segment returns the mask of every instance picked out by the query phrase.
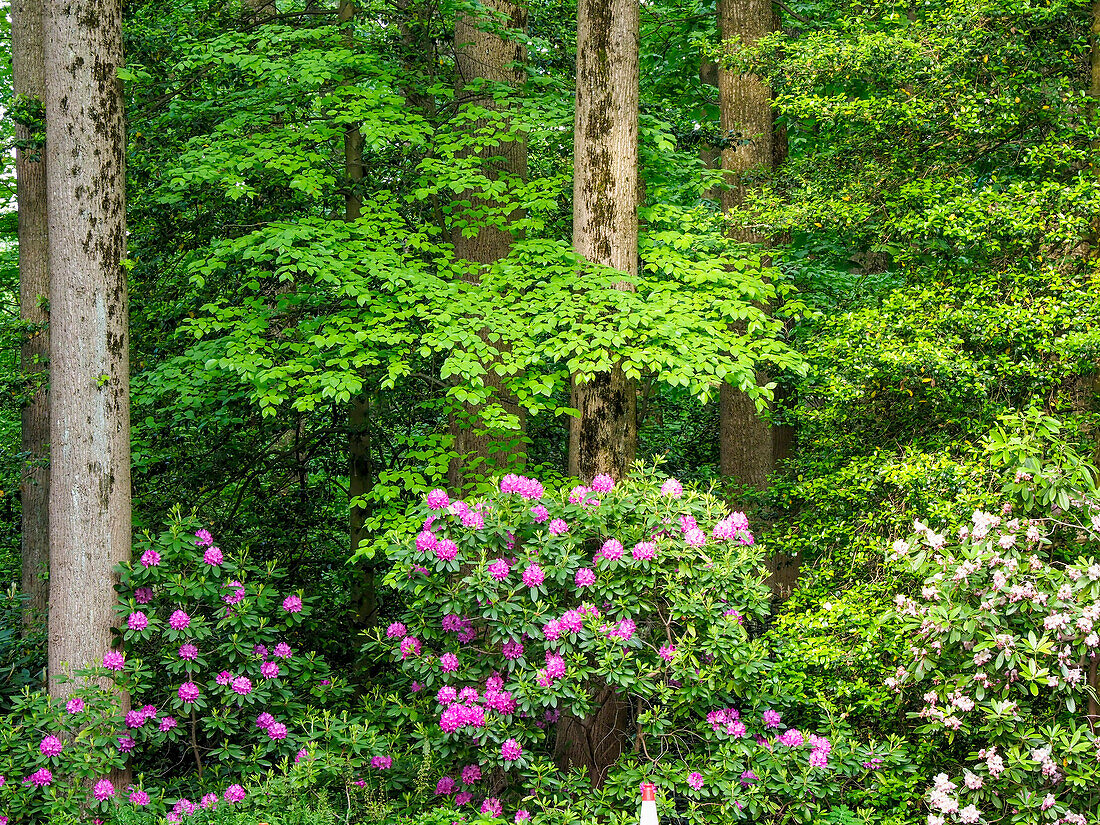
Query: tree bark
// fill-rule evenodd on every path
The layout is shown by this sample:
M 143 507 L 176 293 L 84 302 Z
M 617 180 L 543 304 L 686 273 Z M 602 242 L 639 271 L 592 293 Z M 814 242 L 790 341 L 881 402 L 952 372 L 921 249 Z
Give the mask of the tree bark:
M 76 685 L 57 681 L 67 671 L 99 662 L 111 644 L 117 576 L 111 568 L 130 557 L 131 521 L 128 323 L 125 224 L 125 136 L 122 89 L 116 73 L 122 64 L 121 7 L 119 0 L 74 0 L 47 4 L 45 18 L 45 55 L 49 252 L 50 272 L 51 478 L 49 502 L 50 597 L 48 659 L 51 696 L 66 696 Z
M 49 552 L 48 506 L 49 480 L 49 417 L 46 370 L 49 352 L 48 313 L 49 286 L 46 167 L 43 138 L 45 125 L 41 115 L 44 93 L 43 0 L 14 0 L 11 6 L 13 89 L 25 116 L 16 119 L 16 169 L 20 302 L 20 318 L 29 327 L 21 347 L 21 361 L 26 397 L 21 413 L 21 447 L 25 457 L 20 488 L 22 517 L 21 530 L 22 590 L 27 596 L 26 624 L 45 620 L 48 598 L 47 572 Z
M 489 93 L 468 90 L 470 85 L 482 81 L 520 86 L 525 79 L 526 50 L 519 38 L 502 37 L 497 29 L 502 26 L 519 35 L 527 31 L 527 9 L 522 5 L 504 0 L 485 0 L 486 16 L 459 15 L 455 29 L 455 50 L 459 95 L 464 105 L 491 109 L 497 106 Z M 483 379 L 487 387 L 492 388 L 494 400 L 519 421 L 520 431 L 492 432 L 480 418 L 478 406 L 468 404 L 449 421 L 456 456 L 451 462 L 448 473 L 449 486 L 458 493 L 473 476 L 483 474 L 488 467 L 508 469 L 522 464 L 525 454 L 522 436 L 527 411 L 504 391 L 502 378 L 488 365 L 488 370 Z M 475 284 L 480 278 L 479 270 L 507 256 L 511 250 L 514 235 L 507 228 L 482 222 L 471 237 L 457 230 L 452 237 L 456 258 L 481 265 L 470 270 L 464 277 Z M 527 145 L 524 139 L 500 143 L 479 153 L 485 160 L 482 171 L 492 180 L 507 176 L 525 179 L 527 175 Z M 518 210 L 509 217 L 513 220 L 523 217 Z M 473 124 L 474 129 L 483 127 L 485 123 L 478 121 Z M 487 341 L 490 330 L 480 333 Z
M 721 130 L 730 143 L 722 152 L 722 166 L 730 184 L 720 193 L 723 213 L 741 208 L 753 184 L 753 175 L 770 171 L 775 161 L 774 123 L 770 90 L 757 76 L 733 71 L 721 64 L 718 71 Z M 773 433 L 766 420 L 758 413 L 752 400 L 741 389 L 724 384 L 720 390 L 720 470 L 723 478 L 761 490 L 766 488 L 768 475 L 774 468 L 776 460 Z M 736 41 L 749 48 L 776 27 L 771 0 L 718 0 L 719 33 L 723 41 Z M 768 238 L 754 228 L 732 227 L 729 234 L 737 240 L 748 243 L 764 243 Z M 768 383 L 768 375 L 759 373 L 757 383 Z
M 578 9 L 574 166 L 573 249 L 587 260 L 636 276 L 638 271 L 638 220 L 639 6 L 636 0 L 579 0 Z M 637 437 L 636 386 L 617 366 L 609 373 L 597 374 L 593 380 L 582 384 L 574 378 L 571 405 L 581 413 L 570 421 L 569 474 L 586 479 L 603 472 L 622 479 L 634 457 Z

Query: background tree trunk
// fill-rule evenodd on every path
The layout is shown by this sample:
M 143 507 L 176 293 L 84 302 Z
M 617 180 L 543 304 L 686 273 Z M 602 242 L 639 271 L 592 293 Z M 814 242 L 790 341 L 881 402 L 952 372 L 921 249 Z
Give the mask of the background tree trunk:
M 639 5 L 631 0 L 579 0 L 578 9 L 574 167 L 573 246 L 576 252 L 591 262 L 615 268 L 632 276 L 638 273 L 638 217 Z M 583 384 L 574 380 L 571 405 L 581 413 L 570 421 L 569 474 L 586 479 L 603 472 L 622 479 L 634 457 L 637 438 L 636 387 L 617 367 Z
M 753 172 L 765 173 L 773 168 L 775 155 L 774 124 L 770 90 L 756 75 L 738 73 L 720 64 L 718 72 L 720 127 L 730 144 L 722 150 L 722 167 L 727 174 L 729 186 L 721 191 L 721 206 L 724 213 L 741 208 L 751 187 Z M 774 436 L 766 420 L 758 413 L 752 400 L 739 389 L 730 385 L 723 385 L 720 390 L 720 472 L 725 479 L 763 490 L 776 463 Z M 776 27 L 771 0 L 718 0 L 719 32 L 723 41 L 735 41 L 750 47 Z M 752 228 L 732 227 L 730 233 L 735 239 L 748 243 L 765 243 L 768 237 Z M 757 383 L 768 383 L 768 375 L 759 373 Z
M 51 696 L 66 696 L 75 686 L 56 681 L 66 671 L 99 661 L 111 644 L 111 628 L 116 622 L 113 566 L 129 558 L 131 545 L 128 319 L 125 224 L 125 137 L 122 89 L 116 73 L 122 64 L 121 3 L 116 0 L 73 0 L 67 3 L 48 3 L 45 16 L 45 57 L 50 284 L 51 478 L 49 505 L 50 564 L 49 667 Z
M 486 16 L 477 18 L 461 14 L 456 21 L 455 40 L 458 92 L 463 105 L 494 109 L 495 105 L 490 93 L 468 91 L 469 85 L 481 81 L 505 83 L 518 88 L 525 80 L 526 50 L 519 38 L 502 37 L 498 30 L 501 25 L 520 36 L 527 30 L 527 11 L 524 6 L 504 0 L 486 0 Z M 460 413 L 451 417 L 450 430 L 454 438 L 453 449 L 458 455 L 450 463 L 448 477 L 451 488 L 459 492 L 472 475 L 483 473 L 488 465 L 504 469 L 522 463 L 526 450 L 522 440 L 526 411 L 504 392 L 500 376 L 490 369 L 482 379 L 494 392 L 494 400 L 519 420 L 519 432 L 492 433 L 480 419 L 478 407 L 466 404 Z M 511 250 L 514 235 L 504 227 L 482 224 L 471 237 L 455 231 L 452 240 L 457 258 L 479 264 L 489 265 L 507 256 Z M 488 177 L 495 180 L 503 176 L 527 177 L 527 146 L 525 140 L 514 140 L 485 150 L 480 154 L 487 159 L 483 170 Z M 478 282 L 479 272 L 474 268 L 464 277 L 471 282 Z M 485 126 L 483 122 L 475 122 L 474 129 Z M 517 219 L 522 216 L 517 212 L 510 217 Z M 489 329 L 481 334 L 487 338 Z
M 20 489 L 22 515 L 21 532 L 22 590 L 28 597 L 26 621 L 45 620 L 48 598 L 49 525 L 48 520 L 49 474 L 49 415 L 46 376 L 49 346 L 47 302 L 49 295 L 46 163 L 45 159 L 43 106 L 44 88 L 43 0 L 14 0 L 11 6 L 13 85 L 22 116 L 16 118 L 16 176 L 18 211 L 18 241 L 21 320 L 33 326 L 22 341 L 21 360 L 27 398 L 21 413 L 21 445 L 25 460 Z

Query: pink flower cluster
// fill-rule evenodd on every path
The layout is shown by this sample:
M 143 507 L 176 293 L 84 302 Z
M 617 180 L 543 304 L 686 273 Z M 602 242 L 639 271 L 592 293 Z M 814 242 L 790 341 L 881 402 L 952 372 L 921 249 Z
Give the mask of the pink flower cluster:
M 544 489 L 541 483 L 536 480 L 513 474 L 507 474 L 500 480 L 499 487 L 501 492 L 507 494 L 517 494 L 522 498 L 529 501 L 540 500 L 544 494 Z

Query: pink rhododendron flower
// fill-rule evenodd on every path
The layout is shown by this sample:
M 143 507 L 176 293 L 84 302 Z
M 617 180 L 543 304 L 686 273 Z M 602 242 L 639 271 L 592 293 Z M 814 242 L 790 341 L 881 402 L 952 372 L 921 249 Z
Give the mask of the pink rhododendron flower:
M 161 556 L 157 551 L 150 549 L 144 552 L 140 558 L 140 564 L 144 567 L 148 568 L 149 567 L 158 566 L 161 562 Z
M 531 563 L 524 571 L 522 577 L 523 582 L 527 587 L 532 588 L 537 587 L 543 584 L 545 576 L 544 572 L 540 566 L 536 563 Z
M 446 508 L 450 503 L 449 497 L 445 491 L 441 489 L 434 489 L 426 495 L 426 502 L 430 510 L 437 510 Z
M 278 722 L 274 722 L 267 727 L 268 736 L 273 740 L 282 740 L 286 738 L 288 730 L 285 724 Z
M 458 549 L 456 543 L 449 539 L 441 539 L 434 547 L 434 552 L 437 558 L 443 561 L 452 561 L 457 555 Z
M 129 798 L 130 803 L 136 806 L 147 806 L 150 802 L 150 798 L 147 792 L 135 789 L 130 793 Z
M 177 720 L 169 716 L 161 718 L 158 728 L 160 732 L 166 732 L 177 727 Z
M 492 578 L 499 581 L 507 578 L 510 571 L 510 566 L 506 560 L 498 558 L 489 564 L 487 570 Z
M 592 479 L 591 490 L 602 493 L 610 492 L 613 488 L 615 483 L 613 478 L 609 475 L 605 474 L 599 474 Z
M 184 643 L 178 650 L 178 654 L 179 658 L 192 661 L 196 659 L 198 654 L 198 650 L 197 646 L 191 643 Z
M 706 541 L 706 535 L 703 531 L 696 527 L 686 531 L 684 535 L 685 542 L 690 546 L 695 547 L 701 547 L 705 545 Z
M 781 714 L 772 709 L 769 709 L 764 711 L 761 718 L 763 723 L 766 728 L 778 728 L 781 723 Z
M 57 736 L 52 735 L 48 735 L 41 740 L 39 748 L 42 755 L 49 757 L 53 757 L 59 755 L 63 749 L 63 744 Z
M 501 817 L 503 812 L 502 802 L 498 799 L 493 797 L 489 797 L 484 800 L 480 809 L 481 813 L 495 817 Z
M 637 543 L 632 550 L 632 557 L 636 560 L 650 560 L 654 558 L 656 554 L 657 546 L 655 542 L 651 541 Z
M 247 695 L 251 693 L 252 689 L 251 681 L 246 676 L 240 676 L 232 679 L 230 685 L 233 691 L 240 695 Z
M 401 641 L 400 650 L 403 660 L 412 656 L 419 656 L 421 651 L 421 644 L 418 638 L 413 636 L 407 636 Z
M 179 699 L 185 704 L 190 704 L 198 699 L 200 692 L 198 685 L 189 681 L 181 684 L 177 691 Z
M 244 800 L 246 796 L 246 790 L 239 784 L 233 784 L 226 788 L 222 798 L 226 803 L 236 803 Z
M 211 533 L 205 529 L 201 529 L 195 532 L 195 545 L 198 547 L 208 547 L 212 545 L 213 541 Z
M 435 791 L 435 795 L 448 795 L 454 791 L 456 787 L 456 784 L 453 778 L 445 775 L 438 780 Z
M 688 775 L 687 782 L 689 786 L 696 790 L 700 790 L 704 784 L 704 778 L 699 772 L 693 772 Z
M 564 533 L 568 532 L 569 526 L 563 519 L 558 518 L 550 521 L 548 528 L 550 533 L 555 536 L 564 534 Z
M 147 587 L 140 587 L 135 589 L 134 596 L 135 601 L 139 604 L 147 604 L 151 602 L 153 597 L 153 592 L 151 588 Z
M 66 709 L 69 714 L 75 714 L 83 711 L 85 707 L 84 700 L 80 697 L 72 697 L 66 704 Z
M 145 629 L 148 625 L 148 619 L 144 612 L 139 611 L 129 614 L 127 623 L 130 630 L 137 631 Z
M 275 647 L 273 651 L 273 655 L 278 658 L 287 659 L 291 658 L 292 654 L 292 650 L 288 644 L 284 642 L 280 642 Z
M 49 786 L 53 780 L 52 772 L 46 768 L 41 768 L 30 776 L 24 781 L 39 787 Z
M 481 768 L 476 764 L 472 764 L 464 767 L 461 773 L 461 780 L 463 784 L 468 785 L 474 784 L 482 778 Z
M 212 566 L 219 566 L 223 563 L 224 559 L 222 551 L 216 547 L 210 547 L 205 551 L 203 559 L 205 564 Z
M 386 770 L 392 768 L 392 757 L 388 755 L 376 756 L 372 757 L 371 764 L 372 768 L 382 770 Z
M 668 478 L 662 485 L 660 492 L 663 496 L 678 499 L 683 495 L 683 488 L 680 482 L 674 478 Z
M 579 568 L 575 575 L 575 583 L 578 588 L 587 587 L 595 583 L 596 579 L 594 571 L 589 568 Z
M 664 661 L 671 662 L 676 654 L 676 647 L 672 645 L 664 645 L 659 649 L 658 654 Z
M 408 633 L 406 626 L 400 622 L 393 622 L 387 627 L 386 634 L 387 638 L 403 638 Z
M 459 664 L 459 658 L 453 653 L 446 653 L 439 657 L 439 662 L 441 670 L 446 673 L 450 673 L 458 670 Z
M 297 595 L 290 595 L 285 598 L 282 605 L 284 611 L 291 613 L 297 613 L 301 612 L 303 605 L 302 599 Z
M 429 530 L 424 530 L 417 535 L 415 542 L 415 547 L 422 552 L 427 552 L 434 549 L 437 543 L 437 538 L 433 532 Z
M 261 674 L 264 678 L 269 679 L 277 678 L 280 672 L 278 664 L 274 662 L 267 661 L 261 664 Z
M 102 662 L 103 667 L 110 670 L 120 671 L 124 668 L 125 662 L 123 654 L 117 651 L 112 650 L 107 652 L 104 656 Z
M 502 648 L 502 655 L 508 660 L 515 660 L 523 656 L 524 650 L 523 644 L 519 641 L 514 640 L 510 640 L 503 643 Z
M 106 778 L 102 778 L 95 783 L 92 794 L 95 799 L 101 801 L 105 801 L 113 797 L 116 792 L 112 782 Z
M 171 615 L 169 619 L 169 626 L 176 630 L 181 630 L 185 629 L 190 625 L 191 619 L 189 615 L 185 611 L 177 609 Z
M 503 743 L 501 749 L 501 754 L 504 761 L 509 762 L 518 760 L 522 755 L 522 748 L 519 742 L 515 738 L 510 738 Z
M 549 512 L 545 506 L 541 505 L 537 505 L 529 509 L 535 522 L 540 524 L 545 522 L 549 517 Z

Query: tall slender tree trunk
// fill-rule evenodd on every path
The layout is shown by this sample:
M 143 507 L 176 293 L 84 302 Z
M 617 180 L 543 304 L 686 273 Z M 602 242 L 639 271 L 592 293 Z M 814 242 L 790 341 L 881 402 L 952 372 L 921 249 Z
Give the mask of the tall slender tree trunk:
M 116 73 L 122 64 L 121 0 L 71 0 L 47 3 L 45 18 L 45 58 L 50 284 L 50 367 L 51 389 L 49 532 L 50 594 L 48 659 L 51 696 L 65 696 L 76 687 L 57 678 L 71 669 L 98 662 L 111 645 L 111 628 L 116 622 L 113 566 L 129 558 L 131 542 L 129 372 L 125 221 L 125 136 L 122 89 Z
M 527 9 L 523 5 L 505 0 L 486 0 L 486 16 L 459 15 L 455 29 L 455 52 L 458 75 L 458 93 L 464 105 L 492 109 L 496 104 L 486 91 L 470 91 L 470 85 L 485 81 L 520 86 L 525 80 L 526 51 L 519 37 L 503 37 L 499 31 L 502 25 L 519 36 L 527 31 Z M 479 407 L 467 405 L 456 415 L 452 415 L 450 425 L 455 456 L 449 467 L 449 485 L 458 492 L 472 476 L 483 473 L 488 467 L 508 468 L 522 463 L 525 451 L 522 439 L 526 410 L 504 391 L 502 379 L 490 367 L 484 377 L 485 384 L 494 391 L 494 400 L 519 421 L 519 432 L 493 432 L 479 419 Z M 456 231 L 452 237 L 456 258 L 481 265 L 470 269 L 464 277 L 475 284 L 480 278 L 480 269 L 506 257 L 511 250 L 514 234 L 505 227 L 482 224 L 471 237 Z M 482 170 L 491 180 L 509 176 L 525 179 L 527 175 L 527 145 L 524 139 L 500 143 L 479 153 L 486 160 Z M 485 125 L 480 120 L 473 125 L 474 130 Z M 485 329 L 481 335 L 487 340 L 491 330 Z M 522 217 L 517 211 L 510 218 Z
M 45 85 L 43 28 L 44 0 L 14 0 L 11 6 L 13 81 L 17 102 L 25 115 L 16 121 L 16 167 L 20 301 L 20 317 L 29 327 L 21 348 L 21 362 L 27 397 L 21 415 L 21 443 L 24 461 L 20 490 L 22 517 L 21 549 L 22 561 L 22 590 L 28 597 L 26 622 L 45 620 L 48 598 L 47 572 L 49 553 L 48 497 L 49 493 L 49 416 L 46 374 L 49 346 L 47 305 L 49 294 L 46 162 L 43 137 L 45 128 L 42 110 Z
M 638 271 L 638 218 L 639 6 L 636 0 L 579 0 L 578 11 L 574 166 L 573 249 L 587 260 L 636 276 Z M 634 456 L 637 438 L 636 385 L 617 366 L 584 384 L 574 379 L 571 403 L 581 414 L 570 421 L 569 474 L 588 480 L 600 472 L 623 478 Z
M 722 151 L 722 167 L 727 174 L 729 186 L 721 192 L 721 208 L 727 213 L 742 207 L 753 184 L 752 175 L 769 171 L 773 166 L 775 154 L 774 128 L 771 96 L 768 88 L 756 75 L 737 73 L 722 65 L 718 72 L 721 129 L 729 139 L 729 146 Z M 754 403 L 741 389 L 724 384 L 720 390 L 720 471 L 724 478 L 758 489 L 766 488 L 768 475 L 775 465 L 774 436 L 766 420 L 757 411 Z M 723 41 L 735 40 L 749 47 L 776 27 L 771 0 L 718 0 L 719 30 Z M 767 237 L 753 228 L 733 227 L 730 232 L 735 239 L 748 243 L 764 243 Z M 768 383 L 768 376 L 760 372 L 757 383 Z
M 374 470 L 371 458 L 369 399 L 365 391 L 363 395 L 353 400 L 348 406 L 349 540 L 351 555 L 355 554 L 366 535 L 365 524 L 369 511 L 355 502 L 372 487 Z M 362 133 L 356 124 L 346 130 L 344 138 L 345 184 L 345 221 L 357 221 L 362 215 L 363 197 L 360 185 L 365 176 Z M 351 601 L 357 624 L 364 627 L 373 625 L 377 617 L 377 590 L 374 566 L 370 560 L 359 560 L 356 564 L 351 587 Z M 347 0 L 340 0 L 338 7 L 338 19 L 341 24 L 349 26 L 346 38 L 349 47 L 354 47 L 354 36 L 350 27 L 355 13 L 355 5 Z

